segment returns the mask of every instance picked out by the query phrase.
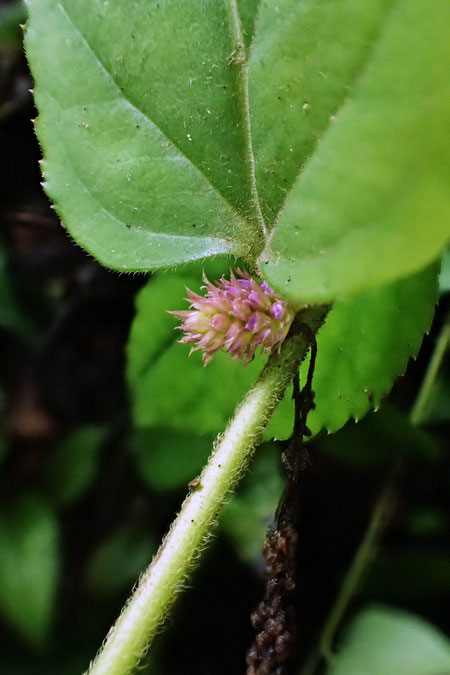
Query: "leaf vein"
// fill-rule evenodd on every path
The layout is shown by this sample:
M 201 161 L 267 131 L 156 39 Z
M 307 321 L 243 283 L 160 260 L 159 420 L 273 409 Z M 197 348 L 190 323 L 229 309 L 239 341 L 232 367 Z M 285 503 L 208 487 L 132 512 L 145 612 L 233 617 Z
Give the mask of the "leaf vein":
M 239 94 L 246 139 L 248 158 L 249 176 L 254 213 L 264 238 L 267 238 L 267 229 L 260 204 L 256 179 L 256 168 L 251 129 L 251 119 L 248 84 L 248 57 L 245 48 L 245 43 L 243 31 L 236 0 L 226 0 L 230 21 L 230 26 L 233 44 L 232 61 L 240 70 L 237 77 Z
M 199 166 L 192 161 L 180 148 L 174 140 L 168 137 L 156 123 L 134 103 L 128 98 L 115 80 L 113 76 L 107 69 L 96 52 L 89 43 L 68 12 L 64 4 L 60 1 L 58 7 L 74 31 L 80 39 L 94 59 L 104 76 L 115 88 L 118 94 L 117 98 L 123 102 L 133 113 L 137 115 L 154 130 L 161 135 L 161 138 L 171 143 L 182 159 L 186 161 L 191 168 L 199 174 L 205 182 L 208 189 L 213 192 L 231 216 L 234 221 L 247 228 L 247 223 L 231 204 L 218 188 L 212 183 Z
M 367 49 L 358 67 L 355 71 L 352 83 L 348 88 L 346 95 L 337 105 L 330 115 L 330 119 L 335 118 L 344 107 L 354 94 L 356 89 L 366 70 L 370 66 L 371 58 L 377 46 L 380 36 L 385 28 L 389 15 L 398 0 L 391 0 L 390 4 L 387 8 L 384 18 L 380 23 L 373 37 L 367 45 Z M 332 124 L 329 124 L 319 136 L 315 145 L 310 154 L 302 164 L 296 178 L 288 191 L 286 191 L 286 196 L 284 201 L 277 213 L 274 220 L 274 225 L 272 228 L 267 241 L 267 246 L 269 246 L 277 228 L 278 222 L 283 212 L 286 202 L 290 195 L 294 187 L 300 179 L 307 166 L 316 154 L 318 147 L 325 137 Z

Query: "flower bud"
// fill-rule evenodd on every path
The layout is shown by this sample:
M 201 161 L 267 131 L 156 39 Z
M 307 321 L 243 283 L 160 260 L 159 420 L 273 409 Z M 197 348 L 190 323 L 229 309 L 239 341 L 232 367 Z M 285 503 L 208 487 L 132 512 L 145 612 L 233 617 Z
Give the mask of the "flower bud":
M 203 274 L 205 285 L 201 288 L 206 290 L 206 295 L 202 296 L 187 289 L 188 295 L 186 299 L 190 304 L 190 310 L 174 311 L 168 312 L 181 320 L 182 324 L 176 328 L 186 332 L 179 342 L 193 345 L 190 351 L 203 350 L 203 360 L 205 366 L 219 350 L 230 352 L 231 357 L 249 363 L 254 357 L 256 349 L 261 345 L 261 350 L 270 353 L 275 347 L 279 349 L 288 332 L 294 317 L 294 310 L 271 289 L 265 281 L 260 283 L 245 271 L 237 270 L 238 278 L 230 271 L 230 281 L 223 277 L 213 285 Z

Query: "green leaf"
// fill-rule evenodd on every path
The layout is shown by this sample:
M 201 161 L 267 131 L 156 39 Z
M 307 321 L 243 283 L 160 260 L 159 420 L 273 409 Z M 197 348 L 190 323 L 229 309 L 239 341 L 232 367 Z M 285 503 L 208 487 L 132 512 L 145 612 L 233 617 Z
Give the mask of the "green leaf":
M 211 451 L 214 437 L 210 435 L 200 436 L 186 430 L 176 430 L 169 428 L 154 427 L 140 429 L 136 431 L 132 440 L 132 447 L 135 453 L 139 474 L 153 489 L 162 491 L 186 488 L 187 484 L 199 474 Z
M 239 253 L 247 250 L 249 237 L 255 242 L 261 227 L 247 218 L 252 201 L 251 160 L 248 150 L 245 89 L 237 56 L 241 39 L 231 3 L 137 1 L 131 6 L 124 0 L 87 4 L 82 0 L 27 0 L 30 18 L 26 36 L 27 51 L 36 84 L 35 96 L 40 114 L 36 129 L 45 152 L 44 170 L 45 188 L 74 239 L 110 267 L 125 270 L 154 269 L 221 253 Z M 247 27 L 252 23 L 253 4 L 246 2 Z
M 105 431 L 98 427 L 84 427 L 76 430 L 60 442 L 51 457 L 47 466 L 45 475 L 43 480 L 49 496 L 56 505 L 62 507 L 68 507 L 79 498 L 92 482 L 95 476 L 99 461 L 99 455 L 105 436 Z
M 59 568 L 58 539 L 58 526 L 53 513 L 41 499 L 28 495 L 18 499 L 0 514 L 0 610 L 4 617 L 21 634 L 23 638 L 35 646 L 41 646 L 46 639 L 51 621 Z
M 87 584 L 91 590 L 100 595 L 105 596 L 112 594 L 127 587 L 134 582 L 150 561 L 151 555 L 155 548 L 155 542 L 144 528 L 132 525 L 125 525 L 118 529 L 102 542 L 89 561 L 86 573 Z
M 282 450 L 275 444 L 263 444 L 257 451 L 248 471 L 242 482 L 239 491 L 224 508 L 220 517 L 220 527 L 234 545 L 237 553 L 245 562 L 260 562 L 261 551 L 268 526 L 272 525 L 276 509 L 283 490 L 283 479 L 280 459 Z
M 450 641 L 434 627 L 415 615 L 385 607 L 372 607 L 367 609 L 356 618 L 345 636 L 335 662 L 326 671 L 327 675 L 386 675 L 390 674 L 401 675 L 442 675 L 450 671 Z
M 409 359 L 417 354 L 424 334 L 430 326 L 437 297 L 437 265 L 433 266 L 410 277 L 365 293 L 334 306 L 317 338 L 318 353 L 312 388 L 316 391 L 316 407 L 308 417 L 308 425 L 314 435 L 324 427 L 330 432 L 334 432 L 345 424 L 349 418 L 361 419 L 371 407 L 379 407 L 383 396 L 389 392 L 396 377 L 404 372 Z M 282 440 L 288 438 L 292 432 L 293 404 L 288 393 L 277 409 L 266 434 Z
M 44 170 L 45 188 L 75 239 L 110 267 L 123 270 L 154 269 L 222 253 L 240 254 L 252 260 L 262 248 L 261 234 L 276 226 L 260 264 L 270 283 L 296 302 L 323 302 L 346 297 L 417 271 L 439 254 L 448 238 L 444 175 L 446 99 L 443 95 L 447 6 L 438 1 L 429 7 L 417 0 L 369 0 L 365 3 L 283 0 L 274 4 L 248 0 L 168 2 L 137 0 L 131 9 L 125 0 L 92 4 L 77 0 L 28 0 L 30 20 L 26 38 L 27 52 L 36 82 L 36 99 L 40 113 L 37 130 L 45 152 Z
M 450 48 L 446 28 L 450 20 L 450 5 L 441 1 L 426 4 L 420 0 L 400 0 L 389 4 L 389 10 L 369 50 L 360 48 L 359 64 L 351 71 L 358 76 L 348 87 L 345 99 L 341 96 L 328 129 L 320 134 L 320 143 L 287 196 L 268 247 L 261 259 L 261 268 L 269 283 L 295 302 L 326 302 L 347 297 L 417 271 L 440 254 L 449 238 L 448 162 L 449 144 L 446 129 L 450 99 L 445 94 L 446 74 L 442 64 L 448 61 Z M 346 10 L 339 10 L 335 21 L 313 33 L 304 45 L 300 44 L 296 59 L 310 63 L 303 70 L 316 69 L 316 55 L 308 43 L 320 40 L 317 50 L 324 58 L 333 59 L 326 50 L 337 49 L 337 59 L 348 59 L 344 46 L 352 34 L 359 32 L 361 22 L 356 23 L 339 42 L 340 23 L 348 18 Z M 266 70 L 285 70 L 281 85 L 291 81 L 297 92 L 302 89 L 302 78 L 295 75 L 295 62 L 282 63 L 282 47 L 275 47 L 275 58 L 280 62 L 267 61 Z M 318 56 L 317 71 L 328 82 L 318 94 L 318 101 L 311 99 L 309 114 L 329 96 L 337 70 L 327 66 L 321 71 Z M 290 103 L 298 112 L 290 114 L 294 121 L 299 118 L 299 94 Z M 369 3 L 366 16 L 380 16 L 375 3 Z M 275 106 L 277 74 L 269 92 Z M 309 31 L 308 14 L 298 24 Z M 330 15 L 329 3 L 318 3 Z M 272 35 L 271 40 L 283 43 L 282 37 Z M 299 12 L 307 3 L 297 3 Z M 377 22 L 373 21 L 370 28 L 372 34 Z M 272 127 L 267 127 L 267 135 L 271 136 Z

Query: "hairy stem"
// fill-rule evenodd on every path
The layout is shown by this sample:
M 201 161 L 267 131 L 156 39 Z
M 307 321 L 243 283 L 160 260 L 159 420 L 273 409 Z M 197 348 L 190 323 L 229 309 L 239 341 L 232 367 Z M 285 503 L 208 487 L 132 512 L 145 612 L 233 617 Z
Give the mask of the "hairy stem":
M 247 465 L 276 406 L 296 371 L 309 346 L 310 338 L 303 333 L 294 331 L 283 344 L 279 353 L 272 355 L 252 389 L 247 393 L 225 431 L 217 440 L 208 462 L 192 490 L 185 500 L 179 513 L 151 564 L 144 574 L 89 670 L 89 675 L 126 675 L 135 668 L 172 604 L 176 594 L 210 535 L 218 513 Z M 314 333 L 324 320 L 325 311 L 321 308 L 308 311 L 308 316 L 301 316 Z

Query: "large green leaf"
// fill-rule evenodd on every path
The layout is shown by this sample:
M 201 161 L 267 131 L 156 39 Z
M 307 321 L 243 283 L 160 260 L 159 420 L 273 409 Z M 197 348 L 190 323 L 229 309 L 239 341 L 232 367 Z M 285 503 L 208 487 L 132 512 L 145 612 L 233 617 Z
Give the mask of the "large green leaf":
M 430 326 L 437 297 L 437 283 L 438 267 L 434 265 L 408 278 L 365 293 L 334 306 L 318 336 L 318 353 L 312 388 L 316 391 L 316 409 L 311 412 L 307 423 L 314 435 L 324 427 L 330 432 L 334 432 L 345 424 L 349 418 L 361 419 L 371 407 L 378 407 L 383 396 L 389 392 L 396 377 L 404 372 L 410 357 L 416 356 L 424 334 Z M 289 438 L 292 430 L 293 404 L 288 394 L 282 401 L 266 434 L 281 439 Z
M 450 643 L 447 638 L 431 625 L 415 615 L 385 607 L 371 607 L 360 613 L 352 624 L 346 635 L 334 663 L 326 671 L 327 675 L 438 675 L 450 672 Z
M 241 67 L 233 62 L 238 51 L 239 30 L 229 2 L 159 2 L 139 0 L 130 5 L 123 0 L 87 4 L 84 0 L 28 0 L 30 20 L 26 36 L 27 51 L 36 81 L 36 99 L 40 114 L 36 129 L 45 151 L 44 172 L 46 190 L 75 239 L 110 267 L 132 270 L 156 268 L 212 255 L 246 250 L 245 238 L 256 229 L 243 218 L 251 201 L 250 161 L 247 146 L 244 90 L 241 85 Z M 247 13 L 251 23 L 251 3 Z
M 276 226 L 260 262 L 265 275 L 279 290 L 297 302 L 339 299 L 416 271 L 438 255 L 448 237 L 444 195 L 445 121 L 444 70 L 439 65 L 444 55 L 447 6 L 440 0 L 428 6 L 418 0 L 368 0 L 362 4 L 347 0 L 281 0 L 275 4 L 248 0 L 171 2 L 110 0 L 102 3 L 86 3 L 81 0 L 27 0 L 31 16 L 25 44 L 36 81 L 36 99 L 40 113 L 37 130 L 45 151 L 44 172 L 46 189 L 75 239 L 108 265 L 118 269 L 135 270 L 163 267 L 220 253 L 239 253 L 253 261 L 263 246 L 261 234 Z
M 447 27 L 450 20 L 450 6 L 444 2 L 424 3 L 420 0 L 399 0 L 390 9 L 367 64 L 321 141 L 316 152 L 299 177 L 285 202 L 270 244 L 262 258 L 264 274 L 272 285 L 296 301 L 320 302 L 338 299 L 414 272 L 439 254 L 449 237 L 448 162 L 448 135 L 446 131 L 450 99 L 444 95 L 446 74 L 442 64 L 450 57 Z M 331 73 L 326 70 L 323 75 L 328 78 Z
M 53 514 L 42 500 L 28 495 L 17 500 L 0 514 L 0 610 L 5 617 L 25 639 L 34 645 L 41 645 L 47 636 L 51 619 L 59 567 L 58 544 L 58 528 Z

